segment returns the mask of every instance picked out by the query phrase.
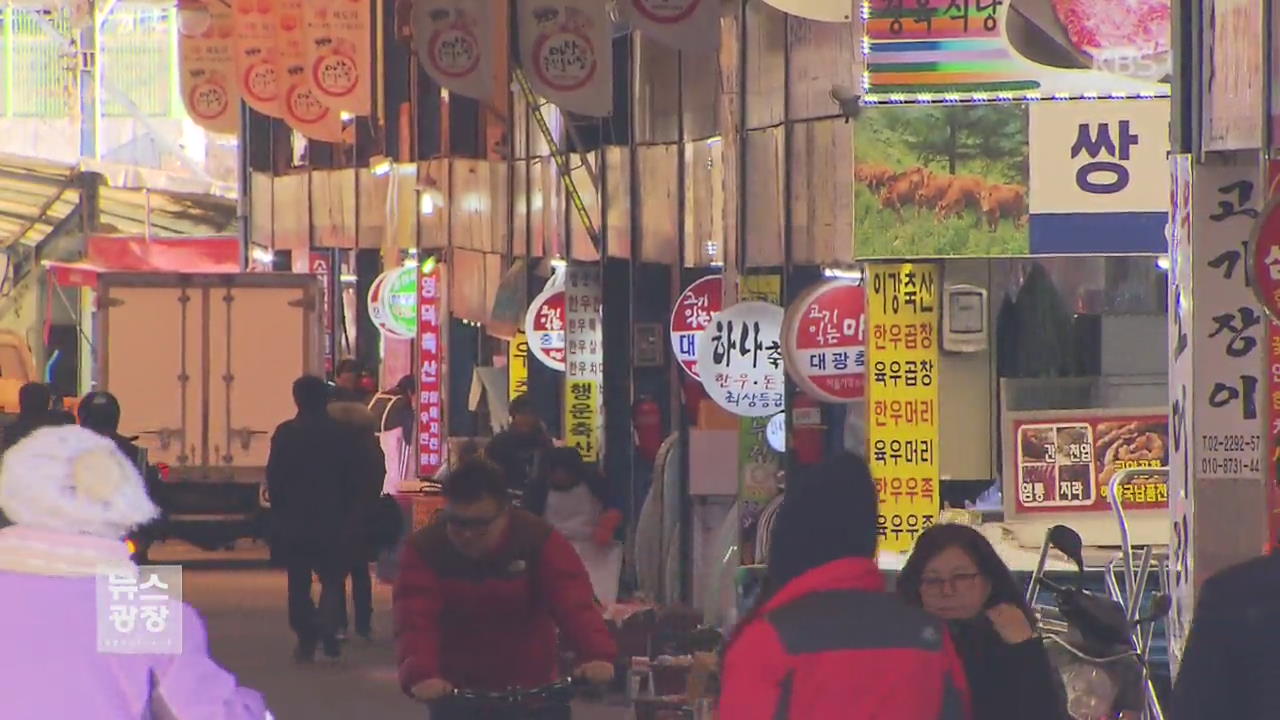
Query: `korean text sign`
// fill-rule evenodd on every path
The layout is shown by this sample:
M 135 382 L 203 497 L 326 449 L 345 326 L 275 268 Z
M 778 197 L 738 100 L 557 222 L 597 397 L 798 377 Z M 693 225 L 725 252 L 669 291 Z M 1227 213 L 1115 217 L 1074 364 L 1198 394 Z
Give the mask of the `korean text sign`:
M 1193 268 L 1194 298 L 1191 328 L 1174 328 L 1177 333 L 1191 332 L 1188 342 L 1195 347 L 1194 407 L 1194 472 L 1196 480 L 1225 478 L 1260 479 L 1264 476 L 1262 433 L 1265 425 L 1264 370 L 1267 359 L 1265 314 L 1253 294 L 1248 268 L 1250 235 L 1265 195 L 1255 186 L 1260 173 L 1253 163 L 1197 166 L 1192 187 Z
M 698 341 L 698 370 L 703 384 L 712 400 L 732 414 L 747 417 L 768 417 L 785 409 L 785 383 L 781 339 L 781 329 L 784 313 L 782 308 L 774 304 L 760 301 L 741 302 L 717 314 Z
M 549 368 L 561 372 L 565 372 L 566 354 L 566 331 L 565 294 L 563 285 L 553 282 L 539 295 L 535 298 L 526 314 L 525 329 L 531 354 Z
M 928 263 L 868 264 L 868 309 L 870 375 L 868 384 L 870 464 L 880 498 L 879 532 L 881 549 L 892 551 L 909 551 L 920 532 L 934 524 L 939 510 L 939 470 L 938 385 L 937 387 L 940 267 Z
M 528 393 L 529 359 L 529 347 L 528 336 L 520 330 L 509 344 L 508 353 L 508 371 L 509 401 Z
M 804 294 L 789 308 L 784 324 L 784 346 L 788 375 L 807 393 L 826 402 L 845 403 L 864 399 L 866 372 L 866 294 L 864 288 L 849 280 L 835 280 L 817 286 Z
M 106 568 L 97 576 L 96 589 L 98 615 L 97 626 L 97 647 L 100 652 L 122 654 L 178 654 L 182 652 L 183 627 L 182 584 L 182 570 L 180 566 L 142 566 L 125 565 L 119 568 Z
M 419 380 L 418 434 L 419 438 L 419 477 L 434 479 L 444 467 L 444 448 L 446 435 L 444 428 L 442 395 L 443 361 L 441 326 L 441 268 L 432 258 L 422 263 L 419 273 L 418 310 Z
M 699 337 L 710 324 L 713 317 L 722 310 L 723 296 L 723 276 L 713 275 L 695 281 L 678 298 L 673 309 L 670 324 L 670 335 L 672 348 L 682 368 L 695 379 L 700 379 L 697 368 L 697 354 Z
M 566 327 L 566 376 L 564 409 L 565 444 L 576 448 L 586 462 L 598 462 L 601 456 L 603 432 L 602 394 L 600 390 L 603 380 L 603 341 L 601 324 L 601 279 L 599 265 L 573 263 L 567 268 L 564 294 Z
M 1191 400 L 1191 390 L 1194 380 L 1193 349 L 1190 341 L 1193 277 L 1195 267 L 1191 244 L 1192 222 L 1192 156 L 1183 154 L 1170 157 L 1171 190 L 1169 218 L 1170 260 L 1168 349 L 1169 359 L 1169 475 L 1168 480 L 1171 528 L 1170 543 L 1170 592 L 1172 604 L 1168 625 L 1171 664 L 1176 670 L 1180 652 L 1189 629 L 1194 602 L 1194 592 L 1191 564 L 1193 553 L 1191 532 L 1194 496 L 1191 489 L 1195 471 L 1192 437 L 1194 404 Z
M 1169 416 L 1161 414 L 1137 415 L 1116 415 L 1100 411 L 1095 413 L 1063 411 L 1049 414 L 1019 413 L 1012 420 L 1012 441 L 1018 485 L 1014 502 L 1019 512 L 1110 511 L 1109 484 L 1117 472 L 1128 469 L 1156 469 L 1168 466 Z M 1122 485 L 1119 491 L 1125 509 L 1163 509 L 1168 505 L 1168 484 L 1163 476 L 1153 474 Z

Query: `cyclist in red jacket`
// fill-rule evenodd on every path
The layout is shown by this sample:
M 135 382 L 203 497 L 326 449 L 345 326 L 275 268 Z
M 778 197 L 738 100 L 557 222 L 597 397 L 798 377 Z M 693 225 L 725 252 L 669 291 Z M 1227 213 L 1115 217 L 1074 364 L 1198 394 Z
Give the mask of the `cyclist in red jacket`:
M 448 475 L 443 490 L 446 503 L 441 518 L 411 536 L 404 551 L 394 592 L 400 684 L 406 693 L 427 703 L 445 697 L 453 688 L 493 691 L 542 686 L 558 679 L 557 629 L 576 653 L 579 677 L 600 685 L 613 679 L 617 649 L 594 598 L 587 572 L 571 544 L 540 518 L 510 505 L 506 480 L 499 468 L 481 459 L 466 461 Z
M 877 496 L 868 467 L 861 458 L 850 455 L 831 459 L 816 471 L 790 482 L 777 516 L 770 548 L 765 592 L 770 594 L 740 628 L 727 649 L 719 712 L 721 720 L 966 720 L 970 717 L 969 694 L 961 665 L 941 622 L 887 594 L 875 559 L 877 539 Z

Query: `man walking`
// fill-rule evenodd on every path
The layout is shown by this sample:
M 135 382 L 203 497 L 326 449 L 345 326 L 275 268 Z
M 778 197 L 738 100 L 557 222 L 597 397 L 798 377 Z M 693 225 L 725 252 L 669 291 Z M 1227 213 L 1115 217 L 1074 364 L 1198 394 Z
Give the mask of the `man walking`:
M 290 625 L 299 640 L 294 656 L 300 663 L 313 660 L 318 644 L 331 660 L 341 655 L 337 636 L 344 599 L 344 579 L 351 565 L 359 526 L 358 508 L 360 469 L 348 431 L 328 415 L 329 387 L 321 378 L 305 376 L 294 382 L 293 393 L 298 416 L 279 425 L 272 438 L 267 475 L 273 529 L 273 553 L 282 558 L 287 568 Z M 311 594 L 313 573 L 319 577 L 321 588 L 318 611 Z
M 541 420 L 537 416 L 533 401 L 526 395 L 520 395 L 512 400 L 509 406 L 510 426 L 495 436 L 486 448 L 486 456 L 503 471 L 514 499 L 520 501 L 541 470 L 540 463 L 546 452 L 554 447 L 554 443 Z
M 372 584 L 369 566 L 375 555 L 372 539 L 374 535 L 375 510 L 382 487 L 385 465 L 382 451 L 375 436 L 376 418 L 363 404 L 350 402 L 331 402 L 328 407 L 328 414 L 342 426 L 347 435 L 345 442 L 349 443 L 353 458 L 357 484 L 353 510 L 356 516 L 357 531 L 349 549 L 352 560 L 349 570 L 356 634 L 367 640 L 371 639 L 372 599 Z M 345 639 L 348 619 L 344 588 L 340 617 L 339 639 Z

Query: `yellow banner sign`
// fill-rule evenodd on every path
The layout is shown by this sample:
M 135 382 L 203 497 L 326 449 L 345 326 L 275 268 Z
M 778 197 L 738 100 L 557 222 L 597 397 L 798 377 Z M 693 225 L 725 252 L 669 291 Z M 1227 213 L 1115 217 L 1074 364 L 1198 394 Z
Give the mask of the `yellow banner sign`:
M 585 462 L 596 463 L 600 458 L 601 444 L 599 414 L 599 383 L 591 380 L 565 382 L 565 412 L 567 421 L 565 429 L 565 442 L 567 446 L 577 448 Z
M 881 550 L 909 552 L 918 534 L 935 523 L 939 510 L 939 444 L 938 411 L 939 303 L 940 275 L 938 265 L 923 263 L 875 264 L 869 265 L 867 315 L 870 328 L 868 350 L 869 463 L 877 485 L 880 504 L 878 529 Z
M 521 330 L 509 344 L 508 351 L 508 375 L 509 399 L 512 400 L 528 392 L 528 368 L 529 348 L 527 335 Z

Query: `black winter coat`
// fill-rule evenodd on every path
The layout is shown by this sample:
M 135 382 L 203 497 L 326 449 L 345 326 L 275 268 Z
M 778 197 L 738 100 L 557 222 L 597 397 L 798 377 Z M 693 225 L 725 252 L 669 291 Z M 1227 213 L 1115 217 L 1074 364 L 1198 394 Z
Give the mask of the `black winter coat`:
M 378 419 L 362 404 L 350 402 L 333 402 L 328 405 L 329 415 L 342 426 L 352 451 L 356 483 L 354 501 L 358 533 L 353 539 L 353 552 L 357 560 L 376 560 L 376 549 L 372 545 L 371 538 L 376 534 L 373 524 L 377 519 L 375 508 L 382 493 L 386 469 L 384 453 L 376 433 Z
M 988 618 L 983 615 L 971 621 L 949 623 L 949 628 L 969 682 L 973 707 L 972 720 L 1068 720 L 1065 694 L 1058 671 L 1052 665 L 1042 639 L 1037 638 L 1011 646 L 1001 638 Z
M 1242 718 L 1280 718 L 1280 665 L 1274 658 L 1280 638 L 1280 556 L 1274 553 L 1230 568 L 1209 578 L 1202 587 L 1179 670 L 1170 717 L 1174 720 L 1209 720 Z
M 278 560 L 295 552 L 344 566 L 350 563 L 359 527 L 358 503 L 361 476 L 358 455 L 349 430 L 325 413 L 299 416 L 280 425 L 273 434 L 267 470 L 267 478 L 271 509 L 273 554 Z

